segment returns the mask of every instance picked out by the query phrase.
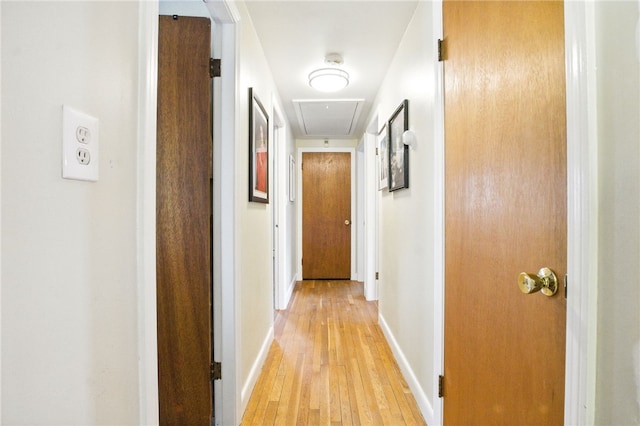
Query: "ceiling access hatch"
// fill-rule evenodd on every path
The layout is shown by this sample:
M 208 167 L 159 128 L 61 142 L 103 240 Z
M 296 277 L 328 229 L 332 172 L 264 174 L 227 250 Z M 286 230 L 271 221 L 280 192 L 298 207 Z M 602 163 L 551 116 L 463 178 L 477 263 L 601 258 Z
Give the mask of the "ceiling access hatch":
M 334 100 L 292 100 L 300 128 L 301 132 L 306 136 L 327 137 L 351 137 L 357 126 L 357 121 L 364 103 L 364 99 L 338 99 Z

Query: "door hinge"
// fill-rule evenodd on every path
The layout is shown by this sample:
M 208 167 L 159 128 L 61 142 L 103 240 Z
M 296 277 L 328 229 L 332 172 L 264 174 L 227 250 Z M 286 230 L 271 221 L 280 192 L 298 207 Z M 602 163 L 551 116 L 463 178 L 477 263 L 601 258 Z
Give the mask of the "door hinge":
M 437 45 L 438 61 L 440 62 L 444 61 L 444 40 L 438 38 Z
M 375 275 L 375 279 L 378 280 L 379 280 L 379 272 L 376 272 Z
M 443 385 L 444 387 L 444 377 L 443 375 L 439 375 L 438 378 L 438 396 L 439 398 L 443 398 L 444 394 Z
M 211 370 L 210 372 L 212 381 L 217 380 L 221 380 L 221 363 L 219 362 L 214 362 L 212 363 L 211 364 Z
M 210 78 L 219 77 L 221 76 L 221 60 L 219 59 L 210 58 L 209 63 L 209 70 Z
M 568 276 L 569 275 L 565 274 L 564 279 L 564 296 L 566 300 L 568 296 Z
M 376 147 L 375 153 L 377 157 L 379 154 L 379 149 Z

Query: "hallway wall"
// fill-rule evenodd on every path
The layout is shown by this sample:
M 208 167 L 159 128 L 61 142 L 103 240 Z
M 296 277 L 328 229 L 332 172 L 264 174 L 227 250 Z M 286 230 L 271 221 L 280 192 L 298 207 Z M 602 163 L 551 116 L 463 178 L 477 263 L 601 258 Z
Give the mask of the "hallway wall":
M 599 163 L 599 270 L 596 396 L 596 424 L 640 424 L 640 309 L 640 289 L 638 278 L 640 274 L 640 60 L 634 38 L 640 14 L 638 1 L 600 1 L 595 4 L 595 20 L 597 100 Z
M 283 111 L 271 72 L 244 2 L 236 2 L 240 16 L 238 27 L 238 63 L 237 104 L 239 109 L 236 113 L 238 126 L 235 144 L 235 203 L 236 277 L 235 288 L 237 300 L 236 312 L 237 318 L 237 368 L 241 393 L 238 422 L 245 407 L 273 336 L 273 323 L 274 313 L 271 252 L 272 248 L 272 225 L 273 191 L 268 204 L 248 202 L 249 112 L 248 88 L 252 87 L 269 115 L 271 128 L 274 121 L 272 112 L 275 101 L 279 106 L 278 110 Z M 292 221 L 279 226 L 286 226 L 288 238 L 284 245 L 291 244 L 295 234 L 293 206 L 288 202 L 287 194 L 283 194 L 287 218 Z M 295 153 L 294 144 L 289 125 L 285 120 L 286 145 L 279 152 L 287 158 Z M 294 270 L 281 271 L 288 281 L 292 281 Z M 273 155 L 271 155 L 269 167 L 273 167 Z M 291 253 L 287 247 L 283 253 Z
M 419 387 L 412 389 L 428 424 L 436 424 L 440 420 L 434 417 L 434 386 L 436 379 L 433 375 L 435 354 L 434 277 L 434 259 L 441 247 L 435 247 L 435 199 L 437 190 L 436 161 L 433 132 L 435 95 L 434 40 L 431 2 L 420 2 L 400 44 L 373 105 L 378 115 L 378 124 L 380 129 L 404 99 L 409 100 L 409 128 L 415 132 L 417 145 L 409 150 L 409 188 L 391 192 L 386 190 L 379 192 L 379 274 L 379 315 L 381 324 L 402 355 L 397 361 L 410 367 L 411 373 L 406 379 Z M 374 120 L 372 115 L 367 122 Z
M 1 2 L 2 62 L 2 337 L 2 423 L 7 425 L 98 424 L 138 424 L 138 375 L 136 253 L 136 199 L 138 59 L 138 4 L 134 2 Z M 61 131 L 63 103 L 86 112 L 100 119 L 100 180 L 94 183 L 61 179 Z

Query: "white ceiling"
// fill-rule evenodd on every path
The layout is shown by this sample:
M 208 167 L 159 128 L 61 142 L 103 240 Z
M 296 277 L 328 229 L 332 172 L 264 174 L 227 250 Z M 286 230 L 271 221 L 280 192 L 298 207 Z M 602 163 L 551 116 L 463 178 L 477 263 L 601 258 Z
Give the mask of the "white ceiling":
M 401 39 L 416 8 L 418 0 L 369 1 L 365 0 L 336 1 L 288 0 L 280 1 L 262 0 L 249 0 L 246 4 L 274 77 L 287 116 L 296 138 L 358 138 L 364 133 L 372 104 Z M 350 73 L 350 84 L 346 89 L 332 93 L 317 92 L 309 86 L 307 77 L 312 70 L 328 66 L 323 60 L 328 53 L 340 53 L 345 63 L 340 67 Z

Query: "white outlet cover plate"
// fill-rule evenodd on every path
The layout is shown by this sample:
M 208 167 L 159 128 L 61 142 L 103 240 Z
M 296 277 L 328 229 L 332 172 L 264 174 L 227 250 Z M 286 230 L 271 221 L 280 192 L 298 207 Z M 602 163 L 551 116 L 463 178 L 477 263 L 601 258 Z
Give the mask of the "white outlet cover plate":
M 83 112 L 74 109 L 63 104 L 63 110 L 62 137 L 63 141 L 62 164 L 62 177 L 66 179 L 70 179 L 90 181 L 97 181 L 99 176 L 99 120 Z

